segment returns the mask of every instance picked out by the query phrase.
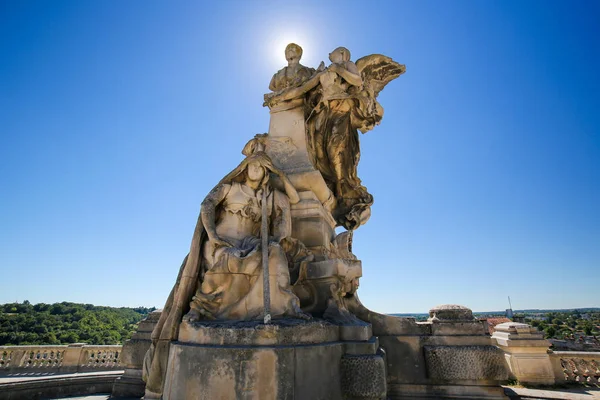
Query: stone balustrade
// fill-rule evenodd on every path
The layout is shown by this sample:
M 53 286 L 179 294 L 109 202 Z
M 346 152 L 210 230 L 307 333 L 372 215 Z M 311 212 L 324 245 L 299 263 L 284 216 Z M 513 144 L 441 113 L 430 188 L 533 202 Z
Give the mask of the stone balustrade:
M 31 372 L 65 373 L 98 371 L 123 369 L 120 365 L 120 360 L 122 345 L 90 345 L 79 343 L 65 345 L 16 346 L 0 346 L 0 375 Z
M 496 341 L 496 345 L 504 351 L 506 360 L 512 376 L 522 382 L 537 385 L 545 385 L 560 384 L 568 382 L 573 382 L 598 385 L 600 380 L 600 352 L 564 351 L 553 351 L 549 349 L 550 341 L 543 339 L 543 333 L 528 324 L 508 322 L 496 326 L 492 338 Z
M 600 352 L 585 352 L 563 351 L 549 352 L 549 354 L 555 377 L 557 383 L 566 382 L 576 382 L 592 384 L 598 384 L 600 380 Z

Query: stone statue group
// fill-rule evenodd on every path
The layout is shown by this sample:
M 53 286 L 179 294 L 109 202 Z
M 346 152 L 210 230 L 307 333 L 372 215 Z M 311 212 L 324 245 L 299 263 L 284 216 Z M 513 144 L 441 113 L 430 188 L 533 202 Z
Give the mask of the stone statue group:
M 269 135 L 257 135 L 244 148 L 245 159 L 213 188 L 203 201 L 190 248 L 152 336 L 153 343 L 145 359 L 146 398 L 161 397 L 167 366 L 169 343 L 177 339 L 180 325 L 211 321 L 262 320 L 267 324 L 270 319 L 291 318 L 307 320 L 314 316 L 341 315 L 345 312 L 340 296 L 357 289 L 359 275 L 350 277 L 338 272 L 333 272 L 325 290 L 314 285 L 309 280 L 310 265 L 317 267 L 336 261 L 352 265 L 351 232 L 368 220 L 373 199 L 356 174 L 360 156 L 358 132 L 366 133 L 382 120 L 383 110 L 376 97 L 386 84 L 405 72 L 405 67 L 382 55 L 371 55 L 352 62 L 349 50 L 341 46 L 328 54 L 331 64 L 325 68 L 324 62 L 316 69 L 301 65 L 302 47 L 292 43 L 284 50 L 288 65 L 274 74 L 264 101 L 273 114 L 299 109 L 303 118 L 305 146 L 311 163 L 329 192 L 328 200 L 311 207 L 323 214 L 322 221 L 331 220 L 326 240 L 317 246 L 303 242 L 301 232 L 306 233 L 316 217 L 304 217 L 309 210 L 311 190 L 301 183 L 304 175 L 291 170 L 283 158 L 271 157 L 273 148 Z M 325 302 L 322 309 L 306 307 L 324 290 Z M 335 237 L 334 226 L 343 226 L 351 233 Z

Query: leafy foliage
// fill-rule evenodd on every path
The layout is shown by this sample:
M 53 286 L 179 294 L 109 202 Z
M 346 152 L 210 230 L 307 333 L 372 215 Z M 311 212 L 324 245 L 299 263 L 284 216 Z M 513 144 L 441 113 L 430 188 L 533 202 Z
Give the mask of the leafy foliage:
M 52 304 L 41 303 L 33 305 L 26 300 L 22 303 L 9 303 L 0 305 L 0 345 L 54 345 L 80 342 L 97 345 L 112 344 L 120 344 L 129 339 L 136 329 L 139 322 L 155 309 L 142 307 L 134 308 L 117 308 L 65 302 Z
M 541 313 L 536 313 L 526 314 L 524 321 L 544 332 L 547 339 L 566 339 L 583 334 L 589 336 L 596 336 L 600 335 L 600 312 L 593 310 L 581 312 L 581 310 L 565 311 L 556 311 Z

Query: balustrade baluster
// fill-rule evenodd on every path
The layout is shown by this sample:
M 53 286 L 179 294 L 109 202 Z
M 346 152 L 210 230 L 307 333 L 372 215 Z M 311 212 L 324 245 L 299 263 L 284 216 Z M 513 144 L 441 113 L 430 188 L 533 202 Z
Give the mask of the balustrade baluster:
M 119 359 L 122 346 L 118 345 L 98 346 L 85 345 L 77 347 L 79 350 L 73 354 L 75 358 L 67 360 L 68 365 L 65 365 L 65 357 L 68 351 L 72 346 L 63 345 L 65 346 L 0 346 L 0 371 L 24 369 L 32 371 L 41 370 L 48 371 L 57 370 L 62 367 L 90 369 L 98 370 L 115 369 L 119 367 L 120 361 Z

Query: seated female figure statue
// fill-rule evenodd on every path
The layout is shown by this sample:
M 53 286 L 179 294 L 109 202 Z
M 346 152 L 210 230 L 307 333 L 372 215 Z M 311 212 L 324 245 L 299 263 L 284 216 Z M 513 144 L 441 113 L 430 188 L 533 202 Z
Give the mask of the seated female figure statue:
M 304 319 L 311 318 L 300 310 L 298 299 L 291 290 L 288 265 L 311 259 L 303 245 L 290 237 L 291 231 L 290 202 L 296 203 L 300 198 L 286 176 L 272 164 L 271 159 L 262 151 L 256 151 L 246 158 L 213 189 L 202 203 L 200 216 L 193 237 L 189 253 L 183 261 L 175 284 L 167 300 L 160 318 L 152 333 L 152 344 L 144 360 L 143 376 L 146 383 L 146 398 L 160 398 L 162 392 L 170 342 L 177 339 L 182 318 L 188 321 L 203 319 L 238 320 L 259 319 L 263 317 L 263 280 L 262 253 L 268 250 L 269 280 L 272 317 L 298 317 Z M 269 229 L 268 249 L 263 249 L 260 237 L 263 201 L 265 203 Z M 270 186 L 270 174 L 279 175 L 285 189 L 285 194 Z
M 305 317 L 300 308 L 298 299 L 291 290 L 288 262 L 285 251 L 280 243 L 291 234 L 290 200 L 286 194 L 273 189 L 269 184 L 270 173 L 283 174 L 273 166 L 269 157 L 265 153 L 259 152 L 249 156 L 214 188 L 201 205 L 201 219 L 208 238 L 201 246 L 204 275 L 190 304 L 190 310 L 184 319 L 191 321 L 202 319 L 242 320 L 257 319 L 263 317 L 263 282 L 262 253 L 260 232 L 261 228 L 262 203 L 265 198 L 269 230 L 268 254 L 271 307 L 271 317 Z M 297 202 L 299 196 L 285 177 L 287 194 Z

